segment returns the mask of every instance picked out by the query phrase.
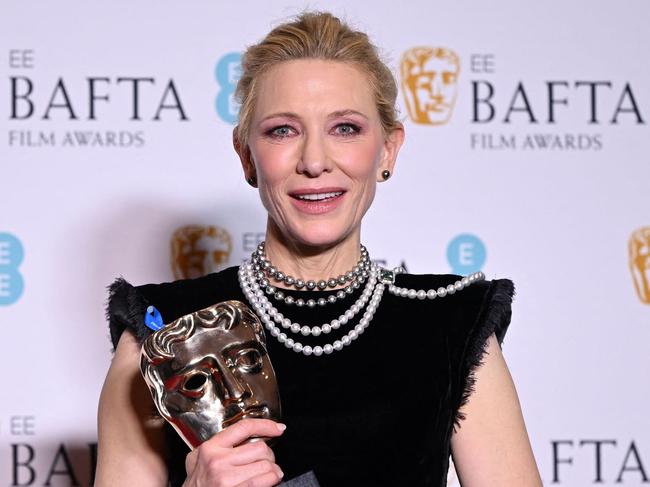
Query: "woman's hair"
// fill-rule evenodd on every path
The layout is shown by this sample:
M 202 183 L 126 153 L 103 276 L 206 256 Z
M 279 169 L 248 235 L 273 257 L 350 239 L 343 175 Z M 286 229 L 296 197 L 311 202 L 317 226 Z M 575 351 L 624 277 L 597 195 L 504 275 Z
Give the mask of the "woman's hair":
M 395 104 L 397 93 L 397 86 L 391 71 L 380 58 L 377 49 L 369 40 L 365 33 L 353 30 L 339 19 L 331 14 L 324 12 L 306 12 L 297 17 L 295 21 L 282 24 L 273 29 L 262 41 L 249 47 L 243 55 L 242 64 L 242 73 L 236 88 L 236 97 L 241 104 L 237 134 L 243 146 L 247 144 L 251 120 L 254 110 L 259 80 L 266 71 L 273 66 L 282 62 L 301 59 L 316 59 L 338 61 L 352 64 L 366 73 L 369 79 L 384 132 L 388 134 L 399 125 Z

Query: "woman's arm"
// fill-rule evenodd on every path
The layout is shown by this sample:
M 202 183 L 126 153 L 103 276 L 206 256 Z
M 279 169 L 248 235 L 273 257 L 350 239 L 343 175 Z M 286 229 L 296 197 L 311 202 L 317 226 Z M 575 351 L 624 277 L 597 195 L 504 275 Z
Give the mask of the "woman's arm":
M 122 334 L 117 347 L 100 396 L 98 416 L 98 460 L 95 487 L 105 487 L 135 485 L 142 487 L 162 487 L 168 484 L 167 471 L 164 460 L 164 419 L 153 415 L 155 408 L 148 389 L 139 369 L 140 346 L 131 332 L 127 330 Z
M 542 483 L 530 444 L 519 402 L 513 381 L 495 336 L 493 333 L 488 341 L 487 351 L 483 358 L 483 363 L 475 371 L 475 388 L 463 410 L 466 418 L 460 422 L 460 427 L 452 436 L 451 443 L 452 453 L 459 479 L 463 487 L 541 487 Z

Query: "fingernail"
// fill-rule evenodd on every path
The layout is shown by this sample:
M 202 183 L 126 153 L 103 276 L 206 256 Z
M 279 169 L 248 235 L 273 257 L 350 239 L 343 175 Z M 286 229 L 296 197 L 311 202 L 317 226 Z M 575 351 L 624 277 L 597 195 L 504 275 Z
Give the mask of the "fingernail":
M 278 428 L 280 432 L 282 432 L 286 429 L 286 425 L 281 423 L 276 423 L 276 425 Z

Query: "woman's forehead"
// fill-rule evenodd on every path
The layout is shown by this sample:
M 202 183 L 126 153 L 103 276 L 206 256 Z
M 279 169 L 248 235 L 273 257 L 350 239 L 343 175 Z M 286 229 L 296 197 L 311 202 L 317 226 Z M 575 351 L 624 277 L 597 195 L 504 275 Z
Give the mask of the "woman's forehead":
M 375 110 L 375 104 L 368 77 L 361 69 L 349 63 L 327 60 L 304 59 L 282 62 L 269 69 L 259 80 L 255 111 L 256 117 L 262 118 L 269 114 L 290 112 L 299 114 L 313 112 L 331 112 L 347 110 L 355 110 L 365 112 Z M 365 113 L 369 118 L 372 113 Z

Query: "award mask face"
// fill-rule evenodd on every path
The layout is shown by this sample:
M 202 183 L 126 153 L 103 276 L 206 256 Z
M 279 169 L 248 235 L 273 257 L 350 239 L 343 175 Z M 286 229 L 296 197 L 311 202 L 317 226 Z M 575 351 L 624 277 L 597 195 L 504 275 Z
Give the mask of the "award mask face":
M 446 123 L 450 118 L 455 104 L 457 89 L 457 80 L 460 69 L 459 57 L 452 51 L 445 48 L 423 47 L 416 47 L 405 52 L 401 61 L 401 80 L 408 114 L 413 121 L 420 124 L 437 125 Z
M 155 403 L 161 415 L 170 422 L 189 446 L 195 448 L 221 430 L 243 418 L 263 418 L 279 420 L 281 415 L 279 394 L 275 374 L 267 353 L 263 329 L 256 315 L 240 301 L 227 301 L 182 317 L 149 336 L 143 344 L 141 358 L 141 371 L 151 391 Z
M 650 304 L 650 227 L 645 227 L 637 230 L 631 235 L 628 246 L 629 252 L 629 264 L 635 288 L 639 298 L 643 303 Z

